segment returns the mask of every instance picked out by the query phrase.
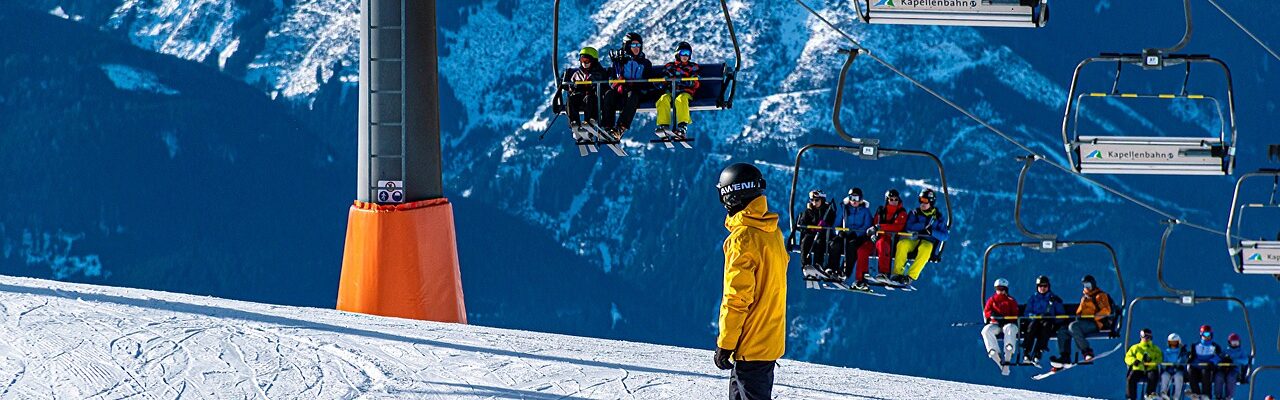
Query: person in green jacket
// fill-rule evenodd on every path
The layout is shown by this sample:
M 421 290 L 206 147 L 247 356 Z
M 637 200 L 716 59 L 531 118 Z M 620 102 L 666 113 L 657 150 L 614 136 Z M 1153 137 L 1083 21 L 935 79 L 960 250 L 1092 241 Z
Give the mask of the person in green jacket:
M 1147 396 L 1154 396 L 1156 387 L 1159 380 L 1158 373 L 1160 365 L 1163 361 L 1163 351 L 1153 343 L 1153 334 L 1151 330 L 1145 327 L 1141 331 L 1141 342 L 1130 347 L 1125 356 L 1125 363 L 1129 366 L 1127 378 L 1126 399 L 1138 399 L 1136 392 L 1137 383 L 1143 380 L 1147 382 L 1145 391 Z

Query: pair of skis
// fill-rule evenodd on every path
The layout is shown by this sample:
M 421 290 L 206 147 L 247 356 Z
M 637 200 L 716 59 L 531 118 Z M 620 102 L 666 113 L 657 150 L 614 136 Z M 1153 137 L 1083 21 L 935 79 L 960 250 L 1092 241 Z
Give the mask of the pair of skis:
M 621 147 L 620 142 L 604 129 L 600 127 L 593 121 L 588 121 L 575 127 L 571 125 L 571 129 L 575 142 L 578 147 L 580 155 L 584 157 L 591 153 L 599 152 L 597 146 L 602 144 L 608 147 L 613 153 L 619 157 L 627 157 L 628 153 Z
M 670 130 L 668 125 L 659 125 L 655 131 L 655 135 L 658 136 L 658 139 L 649 141 L 652 143 L 662 143 L 667 149 L 674 149 L 677 142 L 686 149 L 691 149 L 693 148 L 690 143 L 695 139 L 688 138 L 683 134 L 678 134 Z
M 839 290 L 881 297 L 885 296 L 884 294 L 875 292 L 869 289 L 864 290 L 855 288 L 845 283 L 843 279 L 830 276 L 816 268 L 809 266 L 805 266 L 801 268 L 807 289 L 832 290 Z
M 863 276 L 871 286 L 879 286 L 889 290 L 912 291 L 917 290 L 912 285 L 908 284 L 905 285 L 901 283 L 893 281 L 887 278 L 881 279 L 875 276 L 872 276 L 868 274 Z
M 1090 362 L 1081 364 L 1073 363 L 1062 364 L 1058 363 L 1051 363 L 1052 370 L 1036 375 L 1031 378 L 1034 380 L 1041 380 L 1079 365 L 1086 365 L 1095 363 L 1100 359 L 1110 355 L 1122 349 L 1124 343 L 1118 343 L 1115 347 L 1107 351 L 1095 355 Z

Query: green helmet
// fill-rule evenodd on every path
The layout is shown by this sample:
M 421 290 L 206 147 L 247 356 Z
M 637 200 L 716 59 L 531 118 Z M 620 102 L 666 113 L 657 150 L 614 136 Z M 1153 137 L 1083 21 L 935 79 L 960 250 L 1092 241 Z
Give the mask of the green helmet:
M 590 47 L 585 47 L 581 49 L 579 56 L 585 55 L 590 57 L 593 59 L 598 59 L 598 52 L 596 48 Z

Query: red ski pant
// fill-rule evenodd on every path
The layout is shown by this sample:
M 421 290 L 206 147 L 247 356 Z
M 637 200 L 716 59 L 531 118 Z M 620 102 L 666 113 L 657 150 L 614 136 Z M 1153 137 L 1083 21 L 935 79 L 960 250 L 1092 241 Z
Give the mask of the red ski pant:
M 878 256 L 878 265 L 879 273 L 887 275 L 890 273 L 894 253 L 893 248 L 893 238 L 887 234 L 879 237 L 875 243 L 875 249 Z M 859 255 L 861 258 L 861 251 Z

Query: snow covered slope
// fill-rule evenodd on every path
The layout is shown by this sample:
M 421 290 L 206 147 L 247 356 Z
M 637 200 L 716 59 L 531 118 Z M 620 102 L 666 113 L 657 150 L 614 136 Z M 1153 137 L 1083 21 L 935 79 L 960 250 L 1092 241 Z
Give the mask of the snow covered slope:
M 349 398 L 359 396 L 394 398 L 717 398 L 726 390 L 726 374 L 711 367 L 710 351 L 480 327 L 383 318 L 319 309 L 276 306 L 162 292 L 63 283 L 25 278 L 0 277 L 0 338 L 0 398 L 265 397 Z M 783 360 L 775 392 L 779 398 L 920 398 L 983 399 L 1068 398 L 1022 391 L 892 375 Z

